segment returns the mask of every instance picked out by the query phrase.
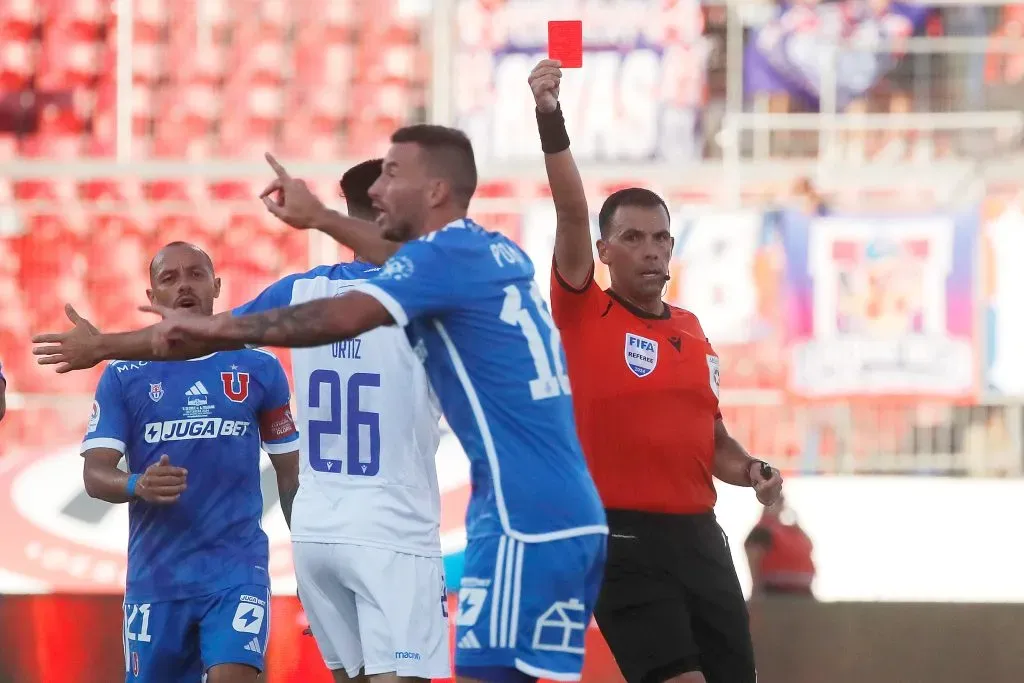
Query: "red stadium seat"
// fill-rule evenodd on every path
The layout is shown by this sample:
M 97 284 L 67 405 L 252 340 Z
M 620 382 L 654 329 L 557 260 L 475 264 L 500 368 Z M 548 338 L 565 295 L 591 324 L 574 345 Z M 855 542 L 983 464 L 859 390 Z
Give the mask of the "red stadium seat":
M 41 0 L 47 25 L 52 27 L 57 26 L 70 37 L 77 40 L 93 41 L 99 37 L 104 27 L 112 18 L 111 12 L 112 4 L 109 0 Z
M 165 65 L 166 51 L 162 46 L 145 43 L 134 44 L 132 51 L 133 69 L 133 78 L 135 83 L 150 86 L 154 85 L 162 79 L 165 73 Z
M 36 84 L 39 89 L 53 91 L 68 88 L 90 85 L 98 75 L 104 64 L 102 56 L 102 44 L 96 42 L 75 40 L 62 32 L 51 28 L 44 33 L 40 66 Z
M 28 40 L 33 36 L 40 17 L 40 3 L 36 0 L 0 0 L 0 35 L 5 41 L 15 39 Z
M 196 44 L 194 37 L 190 35 L 189 40 L 178 45 L 172 42 L 168 51 L 168 58 L 176 67 L 171 74 L 178 82 L 211 85 L 219 83 L 226 73 L 226 51 L 218 45 L 206 42 Z
M 5 161 L 13 159 L 18 155 L 18 148 L 19 146 L 17 138 L 13 135 L 0 133 L 0 161 Z
M 168 13 L 166 0 L 134 0 L 134 15 L 133 38 L 136 43 L 155 43 L 160 41 L 162 31 L 167 22 Z
M 7 38 L 0 38 L 0 91 L 17 91 L 27 87 L 35 73 L 39 48 L 37 42 Z
M 297 27 L 315 27 L 326 42 L 350 41 L 358 29 L 358 19 L 353 11 L 355 3 L 332 0 L 308 0 L 297 5 Z

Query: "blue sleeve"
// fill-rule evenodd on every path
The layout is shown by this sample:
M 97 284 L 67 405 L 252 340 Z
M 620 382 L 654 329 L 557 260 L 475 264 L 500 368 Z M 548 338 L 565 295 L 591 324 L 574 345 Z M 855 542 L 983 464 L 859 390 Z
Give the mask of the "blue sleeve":
M 116 364 L 111 362 L 101 376 L 95 395 L 85 437 L 80 449 L 83 455 L 90 449 L 103 448 L 112 449 L 125 454 L 130 431 L 129 413 L 126 405 L 121 383 L 117 375 Z
M 268 352 L 257 351 L 268 355 L 264 385 L 265 391 L 259 417 L 261 438 L 264 450 L 271 455 L 283 454 L 298 450 L 299 435 L 290 411 L 290 391 L 286 374 L 278 359 Z
M 233 309 L 231 314 L 238 316 L 264 312 L 278 308 L 287 307 L 291 304 L 293 285 L 300 275 L 290 275 L 268 286 L 254 299 Z
M 358 286 L 354 289 L 372 296 L 384 306 L 399 326 L 407 326 L 412 319 L 440 314 L 457 306 L 467 293 L 461 274 L 463 270 L 452 263 L 451 252 L 446 256 L 446 249 L 435 240 L 420 239 L 407 243 L 387 261 L 379 274 L 367 283 Z

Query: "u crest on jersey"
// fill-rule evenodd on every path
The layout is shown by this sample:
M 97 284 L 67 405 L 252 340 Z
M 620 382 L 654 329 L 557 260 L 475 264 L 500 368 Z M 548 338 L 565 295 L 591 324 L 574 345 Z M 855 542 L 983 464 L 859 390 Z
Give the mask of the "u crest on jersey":
M 654 340 L 627 332 L 625 339 L 624 355 L 627 366 L 637 377 L 644 377 L 653 372 L 657 365 L 658 359 L 658 342 Z
M 249 393 L 249 373 L 232 371 L 233 372 L 222 372 L 221 377 L 225 396 L 232 401 L 238 403 L 244 402 Z

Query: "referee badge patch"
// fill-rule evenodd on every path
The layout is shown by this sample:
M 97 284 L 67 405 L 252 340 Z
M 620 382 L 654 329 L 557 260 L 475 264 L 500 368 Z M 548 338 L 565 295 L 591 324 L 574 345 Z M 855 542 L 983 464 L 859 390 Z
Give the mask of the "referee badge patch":
M 655 370 L 658 360 L 658 342 L 632 333 L 627 333 L 625 337 L 625 345 L 624 354 L 627 367 L 638 377 L 645 377 Z
M 706 356 L 709 372 L 709 378 L 710 386 L 716 397 L 716 398 L 720 398 L 720 362 L 719 357 L 710 354 Z

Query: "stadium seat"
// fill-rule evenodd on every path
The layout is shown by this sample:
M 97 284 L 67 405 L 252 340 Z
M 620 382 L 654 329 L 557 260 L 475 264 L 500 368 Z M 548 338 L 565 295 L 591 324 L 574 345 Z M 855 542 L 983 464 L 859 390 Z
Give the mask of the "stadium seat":
M 40 0 L 48 28 L 56 26 L 69 37 L 77 40 L 88 41 L 93 41 L 99 38 L 106 24 L 111 20 L 112 4 L 109 0 Z
M 27 87 L 35 73 L 39 48 L 36 42 L 4 36 L 0 38 L 0 91 L 18 91 Z
M 37 0 L 0 0 L 0 35 L 5 41 L 14 39 L 29 40 L 33 35 L 40 18 L 40 11 L 41 7 Z
M 41 90 L 54 91 L 77 87 L 88 87 L 98 75 L 104 65 L 102 44 L 91 41 L 76 40 L 58 27 L 49 27 L 44 33 L 42 51 L 36 85 Z
M 134 0 L 134 14 L 133 37 L 136 44 L 145 43 L 156 43 L 160 41 L 162 31 L 167 22 L 168 13 L 166 0 Z

